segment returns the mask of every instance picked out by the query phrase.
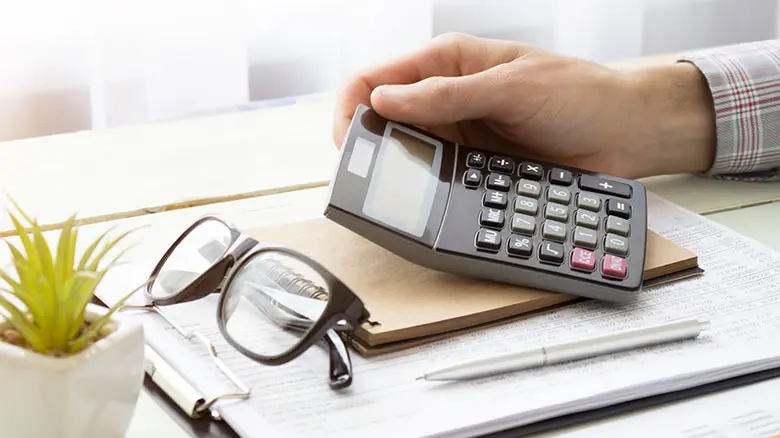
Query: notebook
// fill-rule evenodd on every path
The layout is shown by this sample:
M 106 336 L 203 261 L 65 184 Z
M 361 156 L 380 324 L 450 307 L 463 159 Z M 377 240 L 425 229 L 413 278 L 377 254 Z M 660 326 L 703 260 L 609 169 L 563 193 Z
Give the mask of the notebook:
M 246 230 L 248 234 L 262 241 L 270 241 L 287 245 L 301 251 L 321 263 L 349 286 L 365 303 L 372 317 L 369 322 L 356 330 L 352 340 L 354 348 L 365 357 L 396 351 L 464 333 L 471 330 L 530 316 L 571 303 L 584 300 L 579 297 L 475 279 L 436 271 L 411 263 L 326 218 L 321 217 L 307 220 Z M 644 276 L 648 287 L 701 273 L 696 254 L 650 231 L 647 238 L 647 256 Z

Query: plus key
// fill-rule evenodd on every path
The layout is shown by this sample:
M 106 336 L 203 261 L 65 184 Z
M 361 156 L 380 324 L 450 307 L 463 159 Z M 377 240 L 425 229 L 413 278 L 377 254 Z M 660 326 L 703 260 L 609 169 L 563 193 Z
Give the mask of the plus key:
M 613 181 L 589 175 L 580 175 L 579 184 L 580 189 L 628 198 L 631 196 L 631 187 L 623 182 Z

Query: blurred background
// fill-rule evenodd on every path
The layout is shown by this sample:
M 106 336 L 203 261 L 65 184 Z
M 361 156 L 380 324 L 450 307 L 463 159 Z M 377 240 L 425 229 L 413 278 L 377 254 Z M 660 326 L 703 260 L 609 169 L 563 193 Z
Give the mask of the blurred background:
M 151 122 L 245 108 L 259 103 L 334 90 L 345 76 L 362 67 L 421 46 L 434 35 L 452 31 L 526 42 L 560 52 L 601 62 L 779 37 L 779 0 L 305 0 L 0 0 L 0 140 Z

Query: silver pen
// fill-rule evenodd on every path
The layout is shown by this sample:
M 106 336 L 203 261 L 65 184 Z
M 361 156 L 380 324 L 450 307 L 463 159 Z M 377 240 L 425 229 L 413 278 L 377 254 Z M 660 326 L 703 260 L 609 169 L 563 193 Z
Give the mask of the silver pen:
M 484 377 L 592 357 L 658 344 L 695 338 L 710 327 L 709 321 L 693 320 L 680 321 L 620 332 L 579 340 L 535 348 L 523 351 L 458 364 L 426 373 L 416 379 L 418 380 L 441 381 L 450 380 L 466 380 Z

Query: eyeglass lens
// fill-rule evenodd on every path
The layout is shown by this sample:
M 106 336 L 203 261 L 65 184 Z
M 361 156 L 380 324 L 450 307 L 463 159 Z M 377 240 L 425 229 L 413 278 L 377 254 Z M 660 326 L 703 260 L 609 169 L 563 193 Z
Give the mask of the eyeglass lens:
M 164 263 L 150 289 L 150 294 L 153 299 L 159 299 L 168 298 L 177 294 L 207 270 L 225 254 L 231 243 L 231 230 L 223 223 L 217 220 L 206 220 L 192 229 L 174 249 Z
M 330 293 L 325 287 L 326 283 L 317 272 L 304 262 L 286 253 L 270 250 L 265 250 L 256 254 L 239 268 L 225 292 L 222 317 L 227 332 L 233 340 L 249 351 L 262 356 L 276 356 L 288 352 L 302 340 L 314 324 L 323 315 Z

